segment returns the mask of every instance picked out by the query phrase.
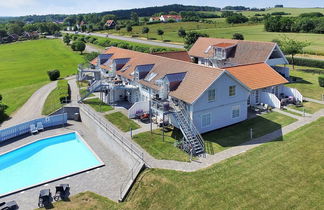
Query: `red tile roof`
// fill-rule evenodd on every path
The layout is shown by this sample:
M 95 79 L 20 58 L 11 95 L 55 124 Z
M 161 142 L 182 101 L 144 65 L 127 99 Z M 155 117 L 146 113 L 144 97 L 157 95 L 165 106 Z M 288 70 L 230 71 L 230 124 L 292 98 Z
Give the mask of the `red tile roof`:
M 244 84 L 248 87 L 253 90 L 264 88 L 277 85 L 282 84 L 288 83 L 288 81 L 283 77 L 267 64 L 265 63 L 259 63 L 255 64 L 245 65 L 225 68 L 225 69 Z
M 214 46 L 222 48 L 225 48 L 234 46 L 237 44 L 231 43 L 220 43 L 213 45 Z
M 231 54 L 234 54 L 228 60 L 229 63 L 232 63 L 232 65 L 243 65 L 256 63 L 265 62 L 270 54 L 273 50 L 276 44 L 272 42 L 261 42 L 242 40 L 236 40 L 226 39 L 212 38 L 200 37 L 192 47 L 189 52 L 189 55 L 193 57 L 210 58 L 213 54 L 213 50 L 208 50 L 210 46 L 216 45 L 224 43 L 236 45 Z
M 161 52 L 153 53 L 151 54 L 156 55 L 169 58 L 173 59 L 180 60 L 188 62 L 192 62 L 192 61 L 187 51 L 177 51 L 173 52 Z

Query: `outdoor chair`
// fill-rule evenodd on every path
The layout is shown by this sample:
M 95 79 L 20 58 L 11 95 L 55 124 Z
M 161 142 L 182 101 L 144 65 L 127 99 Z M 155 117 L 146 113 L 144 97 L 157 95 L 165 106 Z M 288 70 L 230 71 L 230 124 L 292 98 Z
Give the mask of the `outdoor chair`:
M 69 197 L 70 193 L 70 188 L 69 184 L 61 184 L 58 186 L 56 186 L 56 192 L 54 198 L 55 202 L 56 201 L 60 200 L 58 199 L 65 200 Z
M 50 206 L 52 201 L 52 197 L 51 194 L 50 189 L 44 189 L 40 191 L 39 198 L 38 206 L 41 208 L 44 207 L 48 207 Z
M 35 134 L 39 132 L 38 131 L 35 125 L 33 124 L 30 125 L 30 130 L 31 134 Z
M 39 131 L 43 131 L 44 130 L 44 126 L 43 126 L 42 122 L 37 122 L 37 130 Z
M 15 210 L 19 208 L 16 202 L 15 201 L 11 201 L 9 202 L 4 202 L 0 203 L 0 209 L 3 210 Z

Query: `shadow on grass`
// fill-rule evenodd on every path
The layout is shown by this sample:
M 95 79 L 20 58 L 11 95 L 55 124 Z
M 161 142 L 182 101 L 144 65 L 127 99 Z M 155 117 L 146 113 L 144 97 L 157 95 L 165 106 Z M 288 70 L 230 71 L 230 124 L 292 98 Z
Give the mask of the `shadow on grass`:
M 282 126 L 277 123 L 262 117 L 258 115 L 258 117 L 248 120 L 229 126 L 219 129 L 203 134 L 203 139 L 204 137 L 206 147 L 206 151 L 210 154 L 215 154 L 215 149 L 213 144 L 217 144 L 224 148 L 235 147 L 233 146 L 244 145 L 257 144 L 269 141 L 274 139 L 277 141 L 282 140 Z M 262 136 L 265 137 L 261 139 L 257 139 Z M 251 136 L 251 128 L 252 130 L 252 139 Z
M 310 82 L 308 81 L 307 81 L 300 77 L 291 76 L 291 79 L 292 83 L 308 84 L 314 84 Z

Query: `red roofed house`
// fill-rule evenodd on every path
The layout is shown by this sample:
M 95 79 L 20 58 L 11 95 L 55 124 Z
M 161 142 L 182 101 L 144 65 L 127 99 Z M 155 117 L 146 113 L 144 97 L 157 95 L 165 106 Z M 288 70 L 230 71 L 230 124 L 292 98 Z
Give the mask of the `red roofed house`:
M 107 20 L 105 24 L 106 27 L 110 28 L 114 28 L 116 26 L 116 22 L 113 20 Z
M 160 22 L 160 17 L 150 17 L 149 22 Z
M 283 85 L 288 82 L 289 76 L 289 68 L 285 66 L 288 62 L 284 55 L 277 44 L 272 42 L 261 42 L 240 40 L 236 40 L 200 37 L 190 50 L 189 54 L 198 64 L 218 68 L 226 69 L 252 90 L 247 104 L 254 106 L 262 103 L 267 104 L 280 109 L 282 99 L 289 96 L 294 98 L 294 100 L 303 101 L 303 97 L 297 89 L 290 88 Z
M 183 18 L 179 15 L 161 15 L 160 20 L 162 22 L 168 22 L 169 20 L 173 20 L 177 22 L 180 22 L 182 19 Z

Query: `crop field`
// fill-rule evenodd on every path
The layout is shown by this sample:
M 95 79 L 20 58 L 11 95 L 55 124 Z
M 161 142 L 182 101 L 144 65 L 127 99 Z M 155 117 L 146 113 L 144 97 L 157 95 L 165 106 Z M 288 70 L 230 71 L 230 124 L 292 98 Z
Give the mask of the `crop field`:
M 77 64 L 83 62 L 83 58 L 77 53 L 73 52 L 59 40 L 37 40 L 35 41 L 28 41 L 9 44 L 1 45 L 0 50 L 0 93 L 3 97 L 3 103 L 9 107 L 6 111 L 7 116 L 11 114 L 24 104 L 33 93 L 42 86 L 47 83 L 50 82 L 47 75 L 48 70 L 58 69 L 61 73 L 61 78 L 75 73 L 76 71 Z

